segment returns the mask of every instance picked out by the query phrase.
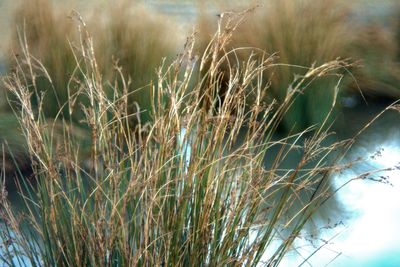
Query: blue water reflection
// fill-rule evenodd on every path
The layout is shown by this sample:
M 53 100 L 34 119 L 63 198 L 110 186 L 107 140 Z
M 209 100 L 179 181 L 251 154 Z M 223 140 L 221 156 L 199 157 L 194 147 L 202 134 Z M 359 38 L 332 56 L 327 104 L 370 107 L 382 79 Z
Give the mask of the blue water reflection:
M 362 161 L 354 164 L 351 168 L 337 175 L 334 180 L 334 185 L 338 188 L 347 182 L 352 181 L 338 191 L 336 200 L 344 209 L 344 214 L 340 214 L 331 223 L 336 227 L 327 227 L 322 233 L 317 243 L 311 246 L 309 241 L 300 239 L 296 246 L 296 252 L 284 262 L 282 266 L 327 266 L 339 267 L 344 266 L 348 267 L 357 266 L 385 266 L 390 267 L 400 266 L 400 135 L 399 120 L 396 114 L 389 114 L 381 119 L 365 133 L 345 160 L 350 161 L 363 157 Z M 317 252 L 313 254 L 318 247 L 322 247 Z M 332 208 L 327 204 L 326 209 Z M 382 171 L 373 171 L 378 169 Z
M 369 177 L 373 180 L 360 179 L 354 180 L 339 192 L 339 200 L 351 213 L 351 217 L 347 221 L 346 226 L 341 229 L 334 229 L 342 232 L 329 248 L 342 253 L 330 266 L 400 266 L 400 233 L 399 229 L 400 223 L 400 145 L 391 145 L 383 144 L 378 156 L 371 153 L 369 165 L 373 167 L 390 170 L 375 173 Z M 347 179 L 360 176 L 355 170 L 351 170 L 342 177 L 338 177 L 336 182 L 338 185 Z

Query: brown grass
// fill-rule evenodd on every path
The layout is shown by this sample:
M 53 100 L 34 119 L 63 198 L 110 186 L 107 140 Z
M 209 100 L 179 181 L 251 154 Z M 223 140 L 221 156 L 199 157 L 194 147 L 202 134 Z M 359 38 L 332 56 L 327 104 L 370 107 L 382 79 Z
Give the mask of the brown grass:
M 127 90 L 131 93 L 129 100 L 131 104 L 130 108 L 134 109 L 136 101 L 147 113 L 143 116 L 145 121 L 149 119 L 150 97 L 150 81 L 156 79 L 156 68 L 162 63 L 163 57 L 175 56 L 177 50 L 178 32 L 166 18 L 158 16 L 138 5 L 131 4 L 126 1 L 121 1 L 118 5 L 112 4 L 103 6 L 98 12 L 94 12 L 92 19 L 87 23 L 96 41 L 96 51 L 100 74 L 110 79 L 120 74 L 118 68 L 128 79 Z M 20 43 L 22 42 L 29 45 L 29 51 L 34 59 L 40 59 L 41 64 L 48 70 L 48 74 L 52 79 L 51 84 L 47 82 L 47 78 L 37 77 L 35 82 L 40 83 L 38 95 L 46 91 L 46 100 L 42 108 L 46 116 L 55 117 L 62 107 L 64 117 L 68 118 L 71 111 L 67 109 L 65 105 L 69 97 L 80 91 L 78 82 L 75 87 L 71 86 L 66 90 L 70 80 L 76 70 L 75 57 L 72 52 L 72 48 L 79 44 L 79 37 L 76 33 L 76 26 L 72 22 L 71 16 L 76 16 L 67 9 L 62 9 L 63 5 L 52 5 L 50 0 L 35 0 L 23 4 L 17 9 L 14 16 L 18 31 L 13 37 L 12 49 L 17 55 L 22 53 Z M 76 122 L 82 118 L 82 114 L 76 114 Z M 11 68 L 15 67 L 14 59 L 10 59 Z M 134 93 L 137 89 L 143 87 L 140 92 Z M 83 81 L 81 76 L 74 78 Z M 38 67 L 34 61 L 33 67 Z
M 63 120 L 63 141 L 54 142 L 53 130 L 56 124 L 49 124 L 39 107 L 47 100 L 30 94 L 30 82 L 36 76 L 48 72 L 45 68 L 33 68 L 33 58 L 28 49 L 23 49 L 16 69 L 5 78 L 6 88 L 14 95 L 18 108 L 16 113 L 24 135 L 33 165 L 37 188 L 23 181 L 21 185 L 26 191 L 23 197 L 27 210 L 22 218 L 13 212 L 5 198 L 0 200 L 4 210 L 2 217 L 6 224 L 1 236 L 5 252 L 0 256 L 3 261 L 11 265 L 18 261 L 23 264 L 55 266 L 106 266 L 115 265 L 138 266 L 156 265 L 187 266 L 257 265 L 263 262 L 275 267 L 284 258 L 313 214 L 330 197 L 329 176 L 342 169 L 336 160 L 341 156 L 333 153 L 336 149 L 349 147 L 347 142 L 322 145 L 329 134 L 324 127 L 297 132 L 278 140 L 273 139 L 277 127 L 298 93 L 306 89 L 309 81 L 325 75 L 336 74 L 349 63 L 336 60 L 308 69 L 282 103 L 264 101 L 264 95 L 269 85 L 263 79 L 266 70 L 276 67 L 275 59 L 264 54 L 262 58 L 250 57 L 242 64 L 230 63 L 227 89 L 222 103 L 218 97 L 221 61 L 216 55 L 222 51 L 231 54 L 226 45 L 243 14 L 226 14 L 208 48 L 196 58 L 193 50 L 195 38 L 189 38 L 181 55 L 170 65 L 163 65 L 159 68 L 156 82 L 151 85 L 154 96 L 151 112 L 152 119 L 149 124 L 138 123 L 134 129 L 128 127 L 130 117 L 138 115 L 128 109 L 128 92 L 124 86 L 127 80 L 122 74 L 117 81 L 105 81 L 99 70 L 91 37 L 82 23 L 81 42 L 74 51 L 77 70 L 71 78 L 86 77 L 79 92 L 87 97 L 88 101 L 80 103 L 90 135 L 92 164 L 86 165 L 78 160 L 79 143 L 74 137 L 71 122 Z M 290 154 L 300 152 L 300 156 L 291 169 L 284 168 L 283 163 Z M 266 169 L 264 159 L 272 159 L 272 165 Z M 107 87 L 114 84 L 112 97 L 108 95 Z M 32 97 L 36 97 L 37 106 L 32 105 Z M 310 138 L 301 138 L 308 133 Z

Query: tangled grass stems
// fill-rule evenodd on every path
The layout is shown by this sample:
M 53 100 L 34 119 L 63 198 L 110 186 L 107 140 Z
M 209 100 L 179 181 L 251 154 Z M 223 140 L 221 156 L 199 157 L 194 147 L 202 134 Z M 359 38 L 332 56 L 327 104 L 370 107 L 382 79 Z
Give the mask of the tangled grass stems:
M 44 69 L 34 68 L 28 46 L 24 50 L 17 68 L 5 78 L 5 86 L 15 97 L 18 105 L 14 107 L 30 151 L 36 186 L 24 179 L 20 185 L 27 211 L 21 215 L 12 211 L 6 199 L 2 199 L 3 221 L 2 242 L 5 253 L 1 255 L 6 265 L 87 266 L 254 266 L 265 261 L 268 266 L 276 266 L 293 247 L 293 243 L 316 210 L 331 196 L 329 178 L 332 172 L 338 171 L 333 151 L 348 144 L 341 142 L 324 147 L 323 142 L 328 134 L 325 129 L 311 128 L 275 141 L 273 136 L 285 113 L 310 80 L 333 73 L 347 66 L 347 62 L 336 60 L 308 70 L 281 103 L 265 101 L 263 95 L 268 93 L 269 85 L 264 78 L 268 69 L 276 66 L 273 56 L 249 57 L 244 63 L 233 61 L 229 65 L 228 87 L 223 100 L 219 95 L 221 58 L 215 55 L 236 53 L 225 49 L 237 24 L 236 14 L 229 13 L 221 19 L 220 28 L 203 54 L 196 57 L 194 50 L 195 36 L 189 37 L 184 50 L 172 64 L 161 66 L 157 72 L 158 80 L 153 85 L 151 121 L 131 127 L 129 119 L 137 114 L 128 109 L 126 82 L 123 74 L 119 76 L 111 97 L 107 93 L 96 62 L 92 39 L 84 25 L 80 25 L 81 42 L 74 51 L 76 62 L 74 75 L 85 78 L 79 93 L 89 100 L 81 104 L 81 110 L 91 134 L 91 159 L 87 165 L 78 159 L 79 143 L 74 135 L 72 122 L 61 118 L 62 138 L 55 140 L 53 133 L 54 126 L 47 121 L 40 109 L 43 98 L 31 92 L 37 90 L 34 78 L 48 72 Z M 301 157 L 292 169 L 283 169 L 282 162 L 293 151 L 300 151 Z M 272 159 L 272 167 L 265 168 L 265 158 Z M 31 105 L 32 97 L 38 97 L 38 107 Z M 280 146 L 278 153 L 271 152 L 274 146 Z M 72 86 L 76 77 L 71 77 L 68 84 Z

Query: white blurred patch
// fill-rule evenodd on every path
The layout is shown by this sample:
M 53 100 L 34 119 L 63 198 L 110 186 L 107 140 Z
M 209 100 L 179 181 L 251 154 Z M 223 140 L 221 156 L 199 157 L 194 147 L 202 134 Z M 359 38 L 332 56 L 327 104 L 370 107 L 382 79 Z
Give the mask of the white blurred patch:
M 389 144 L 382 146 L 378 153 L 371 154 L 369 162 L 371 168 L 387 169 L 372 175 L 365 179 L 358 179 L 351 182 L 339 191 L 338 199 L 350 213 L 350 218 L 346 220 L 344 224 L 325 231 L 321 238 L 327 242 L 316 254 L 312 256 L 304 266 L 323 266 L 329 263 L 329 266 L 378 266 L 400 266 L 400 169 L 400 145 Z M 356 170 L 352 169 L 337 177 L 335 182 L 338 186 L 359 175 Z M 320 241 L 320 245 L 325 243 Z

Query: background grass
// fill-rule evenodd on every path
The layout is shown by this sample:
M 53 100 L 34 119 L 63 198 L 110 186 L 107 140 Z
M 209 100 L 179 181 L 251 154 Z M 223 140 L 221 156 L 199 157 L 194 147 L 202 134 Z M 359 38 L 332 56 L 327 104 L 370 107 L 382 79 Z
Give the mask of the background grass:
M 46 69 L 45 73 L 41 72 L 38 76 L 30 75 L 31 83 L 28 89 L 37 96 L 32 98 L 32 104 L 38 108 L 37 100 L 42 98 L 40 109 L 44 116 L 50 120 L 60 118 L 73 121 L 76 128 L 88 128 L 81 122 L 85 117 L 80 107 L 80 103 L 88 103 L 89 99 L 86 95 L 80 93 L 87 77 L 76 75 L 79 71 L 76 67 L 76 56 L 74 52 L 80 41 L 77 26 L 73 21 L 75 17 L 80 15 L 72 12 L 65 4 L 57 4 L 47 0 L 35 0 L 33 1 L 20 3 L 13 16 L 15 28 L 9 50 L 10 51 L 7 65 L 10 72 L 18 68 L 19 56 L 25 53 L 30 53 L 30 66 L 24 72 L 32 74 L 35 69 Z M 170 62 L 177 52 L 177 44 L 180 40 L 177 29 L 169 19 L 146 9 L 138 4 L 132 4 L 127 1 L 122 1 L 117 4 L 108 4 L 96 10 L 86 24 L 91 30 L 93 37 L 96 41 L 94 49 L 98 66 L 99 75 L 111 81 L 121 81 L 117 76 L 124 75 L 126 84 L 120 85 L 127 92 L 129 104 L 127 108 L 133 113 L 138 112 L 139 116 L 132 116 L 129 121 L 133 128 L 140 120 L 144 122 L 150 120 L 151 96 L 150 98 L 151 85 L 157 77 L 156 69 L 163 61 Z M 13 135 L 6 132 L 0 132 L 4 140 L 9 139 L 10 149 L 14 150 L 19 162 L 28 161 L 27 151 L 23 152 L 18 146 L 12 147 L 19 139 L 12 140 Z M 12 111 L 5 100 L 1 108 L 8 118 L 12 118 Z M 106 95 L 113 96 L 114 84 L 105 85 Z M 7 120 L 0 122 L 3 128 L 18 125 L 15 118 L 13 124 L 7 124 Z M 17 136 L 20 131 L 17 127 L 7 128 Z M 14 165 L 7 156 L 8 165 Z M 82 146 L 82 153 L 87 153 Z M 5 95 L 4 86 L 1 93 Z
M 121 68 L 124 75 L 135 83 L 134 88 L 129 83 L 126 88 L 132 93 L 129 99 L 131 103 L 136 102 L 144 109 L 148 110 L 150 106 L 149 91 L 149 85 L 156 77 L 156 69 L 161 63 L 164 57 L 175 56 L 179 39 L 172 26 L 165 17 L 155 14 L 139 5 L 134 5 L 125 0 L 117 4 L 109 5 L 99 9 L 87 23 L 97 44 L 94 49 L 98 55 L 97 63 L 101 74 L 108 78 L 119 74 L 115 67 Z M 74 95 L 79 89 L 79 83 L 75 86 L 69 86 L 70 78 L 76 70 L 75 57 L 71 48 L 79 43 L 79 37 L 71 18 L 74 14 L 70 10 L 59 7 L 47 0 L 36 0 L 21 4 L 14 14 L 16 30 L 10 49 L 17 55 L 21 53 L 21 41 L 29 45 L 29 51 L 34 58 L 40 59 L 41 63 L 48 69 L 49 76 L 53 78 L 50 85 L 47 78 L 37 77 L 35 82 L 40 83 L 38 93 L 46 92 L 46 100 L 42 108 L 46 116 L 55 118 L 62 107 L 64 117 L 68 119 L 70 111 L 65 105 L 69 96 Z M 15 67 L 14 57 L 9 62 L 10 69 Z M 138 93 L 132 92 L 142 87 L 146 87 Z M 82 82 L 83 77 L 73 76 Z M 77 114 L 76 122 L 81 118 Z M 145 119 L 149 119 L 147 114 Z
M 253 14 L 245 19 L 238 32 L 231 40 L 230 47 L 256 47 L 271 54 L 276 54 L 281 64 L 280 68 L 276 68 L 265 76 L 265 80 L 271 80 L 271 92 L 278 101 L 283 101 L 287 93 L 287 88 L 279 85 L 285 84 L 296 83 L 297 74 L 301 76 L 306 72 L 308 67 L 338 58 L 351 58 L 357 67 L 350 70 L 344 70 L 344 79 L 341 84 L 343 96 L 371 97 L 373 99 L 390 99 L 395 100 L 400 97 L 398 83 L 399 62 L 396 58 L 398 43 L 395 39 L 396 28 L 393 23 L 395 16 L 391 22 L 385 25 L 375 19 L 368 23 L 360 22 L 362 2 L 348 3 L 339 0 L 335 1 L 276 1 L 272 0 L 254 4 L 255 10 Z M 311 125 L 320 124 L 324 119 L 330 108 L 330 104 L 333 100 L 335 85 L 335 77 L 327 77 L 311 83 L 308 90 L 294 102 L 291 109 L 285 115 L 282 126 L 286 132 L 292 129 L 304 129 Z M 211 37 L 215 27 L 216 16 L 203 7 L 198 21 L 203 47 Z M 220 3 L 217 9 L 226 10 L 241 9 L 244 3 L 240 2 L 233 4 Z M 341 101 L 336 101 L 335 114 L 341 113 Z M 247 57 L 249 53 L 243 52 L 238 54 L 240 61 Z

